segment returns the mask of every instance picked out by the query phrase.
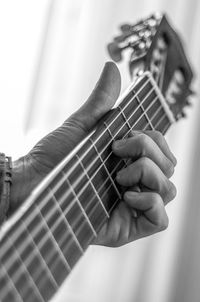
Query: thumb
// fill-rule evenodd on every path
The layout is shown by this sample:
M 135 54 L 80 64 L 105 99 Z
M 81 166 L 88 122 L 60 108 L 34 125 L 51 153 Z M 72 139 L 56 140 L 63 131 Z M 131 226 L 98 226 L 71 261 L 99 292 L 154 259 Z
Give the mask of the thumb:
M 107 62 L 104 67 L 99 80 L 96 85 L 93 91 L 87 100 L 80 109 L 73 114 L 70 119 L 77 123 L 80 128 L 86 132 L 90 131 L 101 118 L 112 108 L 116 101 L 119 95 L 121 87 L 121 79 L 119 71 L 115 63 L 111 62 Z

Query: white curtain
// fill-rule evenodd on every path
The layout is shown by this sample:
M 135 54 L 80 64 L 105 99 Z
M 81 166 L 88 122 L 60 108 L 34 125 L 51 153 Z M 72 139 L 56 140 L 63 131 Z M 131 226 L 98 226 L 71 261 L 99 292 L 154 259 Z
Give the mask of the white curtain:
M 200 41 L 200 2 L 196 0 L 100 0 L 33 0 L 6 1 L 0 0 L 1 34 L 8 33 L 2 40 L 1 64 L 0 74 L 1 88 L 0 95 L 5 112 L 10 111 L 10 124 L 7 117 L 1 117 L 1 125 L 8 136 L 2 136 L 2 150 L 16 157 L 27 151 L 41 136 L 58 126 L 72 112 L 82 104 L 91 91 L 108 56 L 105 47 L 118 32 L 117 27 L 124 22 L 134 23 L 138 18 L 145 17 L 156 11 L 166 12 L 175 27 L 182 36 L 196 74 L 194 89 L 199 93 Z M 181 121 L 171 129 L 167 135 L 167 139 L 178 160 L 175 176 L 173 178 L 178 190 L 177 198 L 168 206 L 170 224 L 168 230 L 152 237 L 138 241 L 118 249 L 113 249 L 102 247 L 90 247 L 54 299 L 55 302 L 67 301 L 74 302 L 177 302 L 200 301 L 199 285 L 200 281 L 200 208 L 199 204 L 200 186 L 200 108 L 198 96 L 193 99 L 193 107 L 187 110 L 188 118 Z M 129 82 L 127 65 L 119 63 L 119 67 L 121 71 L 124 89 Z

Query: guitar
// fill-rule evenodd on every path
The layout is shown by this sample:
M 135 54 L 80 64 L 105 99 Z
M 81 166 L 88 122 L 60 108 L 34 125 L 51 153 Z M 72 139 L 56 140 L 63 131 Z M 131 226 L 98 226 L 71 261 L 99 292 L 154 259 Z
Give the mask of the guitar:
M 111 151 L 112 142 L 116 139 L 128 136 L 130 131 L 135 130 L 155 129 L 165 134 L 171 125 L 184 116 L 183 108 L 189 104 L 188 98 L 191 93 L 190 87 L 193 75 L 177 33 L 172 29 L 164 15 L 153 15 L 133 25 L 126 24 L 121 26 L 122 33 L 113 40 L 108 46 L 108 50 L 113 60 L 118 61 L 122 60 L 122 54 L 127 48 L 131 53 L 129 64 L 130 72 L 134 80 L 120 99 L 117 107 L 111 110 L 93 132 L 80 143 L 44 180 L 31 194 L 16 213 L 3 227 L 0 232 L 0 301 L 4 302 L 21 301 L 32 302 L 49 301 L 61 285 L 85 251 L 95 238 L 103 225 L 121 198 L 121 191 L 115 179 L 117 172 L 128 164 L 125 160 L 120 160 Z

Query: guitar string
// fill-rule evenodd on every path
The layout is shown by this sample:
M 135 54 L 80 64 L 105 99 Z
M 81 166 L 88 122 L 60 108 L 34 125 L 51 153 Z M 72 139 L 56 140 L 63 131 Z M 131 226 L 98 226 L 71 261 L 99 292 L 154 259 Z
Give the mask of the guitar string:
M 150 79 L 148 79 L 142 86 L 137 93 L 138 95 L 144 87 L 150 82 Z M 76 164 L 68 171 L 68 175 L 66 176 L 69 176 L 78 165 L 78 163 L 74 163 Z M 101 134 L 96 141 L 93 142 L 96 143 L 103 135 L 108 130 L 104 129 Z M 92 145 L 91 145 L 82 157 L 81 159 L 80 157 L 81 161 L 83 157 L 87 155 L 92 148 Z M 132 98 L 133 98 L 137 95 L 133 95 L 129 102 L 126 104 L 125 108 L 122 109 L 126 109 L 127 106 L 132 102 Z M 120 112 L 110 124 L 109 126 L 111 126 L 114 121 L 120 116 Z M 32 214 L 30 217 L 29 215 L 30 220 L 28 221 L 27 221 L 28 219 L 26 218 L 26 222 L 31 222 L 33 220 L 30 218 L 34 218 L 34 217 Z M 135 114 L 135 112 L 141 107 L 139 106 L 135 109 L 137 110 L 134 110 L 133 114 Z M 20 233 L 19 231 L 17 234 L 17 238 L 19 237 Z M 105 147 L 105 148 L 109 146 L 110 140 L 109 142 Z M 1 254 L 2 248 L 1 250 L 0 248 L 0 256 Z M 43 204 L 40 205 L 43 206 Z M 119 130 L 121 130 L 120 128 Z
M 69 247 L 67 246 L 66 246 L 65 249 Z M 48 257 L 48 261 L 49 259 L 51 257 Z M 145 125 L 148 126 L 148 125 L 149 124 Z M 59 243 L 62 244 L 62 243 L 63 242 Z M 143 130 L 145 130 L 144 128 Z M 155 117 L 155 114 L 154 115 Z M 161 117 L 161 119 L 162 119 L 162 118 Z M 145 128 L 146 128 L 146 127 L 145 126 Z M 109 189 L 109 188 L 108 187 L 108 189 Z M 80 226 L 79 227 L 80 229 Z
M 158 125 L 162 122 L 163 118 L 163 117 L 162 115 L 160 119 L 155 126 L 155 128 L 155 130 L 157 126 L 158 128 Z M 69 244 L 65 246 L 64 251 L 68 249 L 69 247 L 68 245 L 70 244 L 70 240 L 68 243 Z M 116 198 L 118 199 L 114 202 L 113 206 L 114 208 L 115 204 L 119 201 L 119 198 Z M 147 130 L 146 129 L 149 125 L 148 123 L 143 130 Z M 111 185 L 107 188 L 107 189 L 104 194 L 106 193 Z M 81 225 L 79 225 L 79 229 L 81 228 L 84 223 Z M 166 124 L 167 128 L 170 124 L 170 123 L 167 125 Z M 164 133 L 165 131 L 166 126 L 163 131 Z M 62 244 L 62 242 L 59 242 L 59 244 Z M 93 237 L 92 237 L 89 239 L 93 239 Z M 48 257 L 48 260 L 50 260 L 49 258 L 51 257 Z M 111 172 L 111 173 L 112 174 L 114 171 Z M 53 256 L 52 253 L 51 256 Z M 166 117 L 165 115 L 164 117 Z M 21 273 L 23 273 L 22 271 Z
M 112 170 L 111 175 L 113 172 Z M 158 108 L 159 109 L 162 107 Z M 157 99 L 157 98 L 156 97 L 156 99 Z M 155 114 L 154 115 L 155 117 Z
M 129 119 L 131 117 L 130 115 Z M 120 128 L 120 130 L 121 130 L 121 129 Z
M 138 92 L 139 95 L 140 91 L 141 90 L 142 90 L 145 85 L 146 87 L 146 85 L 149 81 L 149 79 L 148 79 L 141 88 Z M 128 106 L 131 101 L 130 99 L 130 102 L 128 102 Z M 22 233 L 19 232 L 18 234 L 20 235 Z M 1 252 L 3 252 L 2 248 L 0 251 Z M 134 97 L 133 95 L 131 99 L 134 98 Z M 105 132 L 105 131 L 104 130 L 104 132 Z M 23 230 L 22 229 L 22 231 L 23 231 Z
M 142 117 L 141 115 L 140 117 L 133 126 L 134 128 L 134 125 L 138 123 L 138 122 Z M 38 230 L 40 226 L 41 225 L 38 225 L 36 230 Z M 46 219 L 50 218 L 52 216 L 48 217 L 50 216 L 46 217 Z M 153 102 L 150 104 L 152 105 L 155 103 Z M 33 234 L 31 235 L 35 235 L 35 233 Z M 106 157 L 108 158 L 110 156 Z M 130 118 L 132 115 L 129 117 Z M 157 97 L 156 98 L 157 100 Z M 148 109 L 149 109 L 149 108 L 148 107 Z M 61 203 L 62 205 L 62 202 Z M 49 214 L 49 213 L 48 212 L 48 214 Z M 51 214 L 51 213 L 50 212 L 50 214 Z M 59 222 L 59 221 L 58 220 L 58 222 Z M 56 226 L 57 226 L 57 225 L 56 224 Z M 36 233 L 36 234 L 37 234 L 38 233 Z M 44 237 L 44 239 L 45 239 L 45 238 Z M 107 159 L 106 159 L 106 160 L 107 160 Z

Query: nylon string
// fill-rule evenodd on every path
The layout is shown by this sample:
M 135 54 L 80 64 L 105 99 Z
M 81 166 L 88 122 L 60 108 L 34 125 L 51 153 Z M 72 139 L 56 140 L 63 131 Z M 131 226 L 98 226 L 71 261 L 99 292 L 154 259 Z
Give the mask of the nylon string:
M 142 116 L 147 112 L 145 111 L 139 119 L 135 124 L 139 121 Z M 151 104 L 150 108 L 152 106 L 155 101 L 155 99 Z M 146 82 L 140 89 L 140 91 L 142 87 L 143 89 L 143 86 L 147 84 Z M 128 118 L 130 119 L 133 115 L 134 113 Z M 153 118 L 154 118 L 156 114 L 154 112 Z M 110 155 L 109 153 L 109 156 L 106 158 L 105 163 L 106 161 Z M 112 170 L 111 175 L 115 172 L 113 171 Z M 141 102 L 145 102 L 143 101 L 145 100 L 147 96 L 146 96 L 144 100 Z M 160 105 L 159 110 L 162 108 Z M 78 216 L 76 220 L 79 220 Z M 166 115 L 162 115 L 165 117 L 166 117 Z M 112 142 L 113 138 L 112 140 L 108 143 Z M 101 187 L 105 184 L 103 183 Z M 58 222 L 55 224 L 58 225 Z M 118 132 L 122 129 L 120 127 L 120 130 Z M 108 178 L 107 180 L 104 182 L 107 182 Z M 138 93 L 141 91 L 136 92 Z M 156 99 L 159 97 L 154 98 Z M 129 132 L 132 130 L 127 131 Z M 115 169 L 113 170 L 116 170 L 116 166 Z M 90 201 L 88 204 L 89 206 Z M 146 81 L 149 82 L 149 81 L 150 80 Z M 148 92 L 151 93 L 151 92 L 152 91 Z M 135 96 L 136 95 L 132 96 L 135 97 Z M 129 101 L 128 105 L 130 103 Z M 126 105 L 125 109 L 127 107 Z M 149 124 L 145 125 L 148 126 L 148 125 Z M 117 134 L 116 132 L 115 136 Z M 108 190 L 107 188 L 106 192 Z M 65 196 L 64 196 L 65 198 L 67 197 Z M 159 120 L 159 122 L 158 125 L 160 122 Z M 127 132 L 126 135 L 128 134 Z M 54 192 L 56 191 L 55 189 Z M 137 109 L 138 111 L 138 108 Z M 133 126 L 134 128 L 134 125 Z M 67 178 L 67 175 L 66 176 Z M 52 199 L 52 196 L 51 197 Z

